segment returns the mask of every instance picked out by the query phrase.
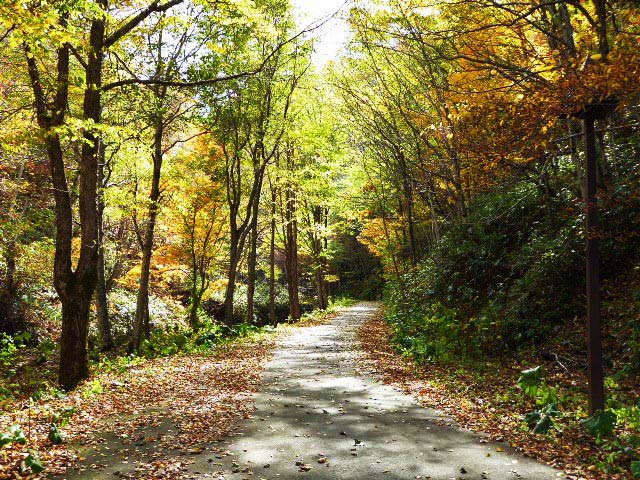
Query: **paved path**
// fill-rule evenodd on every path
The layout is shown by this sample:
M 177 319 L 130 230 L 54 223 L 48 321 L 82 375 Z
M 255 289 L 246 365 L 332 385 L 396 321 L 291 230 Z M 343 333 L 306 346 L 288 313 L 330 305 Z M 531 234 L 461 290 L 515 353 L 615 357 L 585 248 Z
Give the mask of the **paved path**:
M 356 327 L 379 307 L 374 303 L 360 303 L 336 318 L 330 324 L 299 329 L 281 341 L 266 369 L 263 388 L 256 398 L 257 410 L 253 418 L 244 422 L 226 446 L 231 455 L 215 460 L 218 469 L 225 471 L 212 478 L 229 480 L 252 479 L 347 479 L 351 480 L 378 479 L 400 480 L 433 479 L 549 480 L 561 477 L 558 472 L 536 462 L 518 455 L 504 445 L 480 443 L 481 436 L 446 425 L 451 423 L 435 411 L 419 407 L 413 398 L 379 382 L 366 373 L 359 372 L 354 357 L 358 355 L 355 334 Z M 209 477 L 212 467 L 198 461 L 190 467 Z

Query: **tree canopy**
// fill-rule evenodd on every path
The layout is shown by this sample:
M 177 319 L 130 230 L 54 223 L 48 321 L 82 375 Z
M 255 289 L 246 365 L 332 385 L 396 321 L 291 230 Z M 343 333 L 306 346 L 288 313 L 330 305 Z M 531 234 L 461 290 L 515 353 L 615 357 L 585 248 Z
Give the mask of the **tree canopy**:
M 593 371 L 597 351 L 574 361 L 591 367 L 587 379 L 637 392 L 640 330 L 633 320 L 638 313 L 640 102 L 640 10 L 636 2 L 624 0 L 464 0 L 375 0 L 347 2 L 337 14 L 350 28 L 351 38 L 343 52 L 325 66 L 315 63 L 316 31 L 323 21 L 303 25 L 289 0 L 69 0 L 0 2 L 0 331 L 9 344 L 33 348 L 51 344 L 58 375 L 45 381 L 69 391 L 90 378 L 98 358 L 155 353 L 171 337 L 176 351 L 193 341 L 202 346 L 232 331 L 296 321 L 313 309 L 327 310 L 336 298 L 383 299 L 395 347 L 419 363 L 465 362 L 538 355 L 574 356 L 585 344 L 574 332 L 594 333 L 593 312 L 600 304 L 599 280 L 603 280 L 605 373 Z M 632 408 L 618 413 L 622 453 L 610 462 L 617 473 L 638 465 L 637 410 L 621 392 L 619 404 L 591 402 L 591 411 Z M 541 399 L 536 388 L 540 419 L 562 403 L 558 397 Z M 33 393 L 22 387 L 0 394 L 14 397 Z M 582 390 L 572 407 L 589 403 Z M 601 270 L 593 270 L 595 252 L 600 251 Z M 32 343 L 14 340 L 27 331 Z M 591 252 L 585 267 L 584 241 Z

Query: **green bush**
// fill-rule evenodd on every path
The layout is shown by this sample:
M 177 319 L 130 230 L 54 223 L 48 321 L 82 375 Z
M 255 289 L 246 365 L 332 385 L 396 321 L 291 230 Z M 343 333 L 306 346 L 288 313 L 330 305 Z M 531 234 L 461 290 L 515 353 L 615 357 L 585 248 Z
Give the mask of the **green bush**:
M 200 329 L 195 332 L 187 328 L 157 329 L 151 332 L 149 338 L 143 341 L 141 348 L 141 355 L 149 358 L 164 357 L 178 354 L 204 352 L 214 349 L 220 344 L 233 339 L 246 337 L 268 331 L 270 327 L 261 327 L 244 323 L 231 326 L 208 320 L 202 324 Z
M 539 189 L 529 184 L 521 184 L 509 189 L 489 192 L 476 198 L 469 206 L 467 218 L 453 222 L 446 227 L 440 242 L 431 249 L 416 268 L 386 286 L 387 319 L 394 325 L 396 341 L 400 348 L 420 360 L 448 360 L 452 357 L 494 355 L 528 345 L 533 345 L 548 337 L 566 319 L 584 314 L 585 271 L 583 214 L 581 204 L 570 189 L 559 189 L 552 198 L 544 197 Z M 640 228 L 639 201 L 623 189 L 610 194 L 606 199 L 602 217 L 603 230 L 608 234 L 602 240 L 602 274 L 605 279 L 629 269 L 640 253 L 640 237 L 635 232 Z
M 170 356 L 183 352 L 187 352 L 189 349 L 190 340 L 189 336 L 192 332 L 184 331 L 170 331 L 157 329 L 153 331 L 148 338 L 144 340 L 141 346 L 141 355 L 151 358 Z

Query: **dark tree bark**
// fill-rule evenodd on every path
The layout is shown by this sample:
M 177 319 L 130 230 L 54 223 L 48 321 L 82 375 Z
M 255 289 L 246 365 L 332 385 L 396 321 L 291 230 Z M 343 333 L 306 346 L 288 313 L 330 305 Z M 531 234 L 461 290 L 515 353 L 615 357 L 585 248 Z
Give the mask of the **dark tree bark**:
M 197 257 L 193 254 L 192 261 L 192 278 L 190 307 L 189 318 L 189 325 L 194 332 L 200 327 L 198 319 L 198 311 L 201 305 L 203 295 L 206 290 L 208 285 L 206 268 L 199 264 Z
M 607 11 L 607 0 L 594 0 L 595 11 L 597 19 L 597 31 L 599 52 L 602 56 L 604 60 L 610 51 L 608 38 Z
M 159 202 L 161 194 L 160 183 L 164 154 L 163 147 L 163 141 L 165 124 L 162 115 L 158 113 L 154 120 L 155 126 L 154 130 L 153 151 L 152 157 L 153 167 L 151 190 L 149 196 L 149 204 L 144 234 L 141 239 L 142 260 L 136 306 L 136 310 L 130 347 L 130 351 L 138 351 L 144 338 L 148 336 L 150 328 L 149 305 L 149 291 L 151 262 L 153 252 L 155 228 L 159 209 Z M 157 92 L 158 98 L 164 99 L 166 95 L 166 87 L 161 92 Z
M 285 258 L 289 303 L 289 315 L 291 320 L 295 321 L 301 318 L 301 310 L 299 298 L 299 278 L 298 255 L 298 236 L 297 213 L 297 200 L 295 191 L 292 184 L 288 184 L 285 190 L 284 217 L 285 215 L 285 233 L 284 237 L 285 249 Z M 290 170 L 292 170 L 292 153 L 287 151 L 287 160 Z
M 252 209 L 259 207 L 259 201 L 267 163 L 265 162 L 254 172 L 254 180 L 252 189 L 248 199 L 249 205 L 245 218 L 241 223 L 238 223 L 236 216 L 239 209 L 240 201 L 240 195 L 238 195 L 237 207 L 231 208 L 232 216 L 230 223 L 231 230 L 230 237 L 230 241 L 228 279 L 227 287 L 225 293 L 225 322 L 229 324 L 234 323 L 233 314 L 234 310 L 233 306 L 238 267 L 245 245 L 248 236 L 252 231 L 251 227 L 255 217 L 256 225 L 258 212 Z
M 111 351 L 114 347 L 111 322 L 108 309 L 108 294 L 106 282 L 105 267 L 104 249 L 101 245 L 99 253 L 97 269 L 97 282 L 95 295 L 96 299 L 97 321 L 98 332 L 100 343 L 100 349 L 104 352 Z
M 198 311 L 200 307 L 204 293 L 208 287 L 207 274 L 207 269 L 208 263 L 205 258 L 199 259 L 198 258 L 194 248 L 192 251 L 192 269 L 191 276 L 192 278 L 190 307 L 189 318 L 189 325 L 194 332 L 200 327 L 198 319 Z
M 328 248 L 328 239 L 325 235 L 320 241 L 321 246 L 319 268 L 316 272 L 319 298 L 319 306 L 321 310 L 326 310 L 329 305 L 328 284 L 325 278 L 327 271 L 327 258 L 326 256 Z M 323 206 L 320 210 L 320 221 L 324 223 L 324 231 L 326 232 L 328 228 L 328 223 L 329 209 Z
M 85 130 L 78 167 L 80 179 L 79 186 L 79 214 L 81 229 L 81 242 L 79 259 L 74 272 L 72 260 L 73 218 L 71 197 L 66 176 L 63 150 L 61 137 L 52 130 L 65 124 L 68 95 L 70 48 L 65 44 L 57 50 L 57 85 L 53 100 L 48 99 L 41 82 L 39 67 L 28 46 L 25 47 L 31 85 L 34 95 L 37 121 L 44 134 L 44 142 L 49 160 L 56 213 L 56 245 L 54 265 L 54 285 L 62 306 L 62 327 L 59 372 L 59 384 L 69 391 L 88 375 L 87 337 L 90 305 L 96 281 L 98 252 L 97 199 L 97 138 L 91 130 Z M 101 114 L 102 51 L 105 25 L 103 16 L 92 21 L 90 36 L 90 50 L 86 67 L 86 79 L 89 86 L 85 91 L 83 107 L 84 119 L 99 123 Z M 66 25 L 66 17 L 62 16 L 61 24 Z
M 236 229 L 232 229 L 230 237 L 229 256 L 229 267 L 227 273 L 227 284 L 225 292 L 224 319 L 225 323 L 229 325 L 234 323 L 234 297 L 238 264 L 240 260 L 241 249 L 241 236 Z
M 114 344 L 111 323 L 108 308 L 108 292 L 106 275 L 105 270 L 104 229 L 104 212 L 105 206 L 103 192 L 101 191 L 98 197 L 98 238 L 99 243 L 97 271 L 97 280 L 95 296 L 95 300 L 97 316 L 97 325 L 101 351 L 105 352 L 114 349 Z M 105 159 L 104 150 L 104 146 L 101 142 L 100 149 L 100 163 L 98 167 L 98 180 L 102 189 L 105 189 L 104 174 L 104 163 Z
M 247 316 L 246 321 L 251 325 L 254 321 L 254 303 L 256 280 L 257 252 L 259 203 L 260 195 L 255 196 L 252 209 L 253 211 L 250 226 L 250 237 L 248 257 L 247 297 Z
M 289 313 L 292 320 L 297 321 L 301 316 L 301 310 L 299 298 L 299 279 L 298 256 L 298 235 L 297 222 L 294 217 L 295 213 L 294 195 L 290 194 L 287 202 L 292 206 L 287 209 L 288 222 L 287 227 L 287 248 L 286 248 L 288 284 L 289 290 Z
M 267 166 L 271 156 L 265 156 L 263 151 L 259 158 L 254 154 L 253 179 L 252 187 L 247 199 L 247 207 L 242 219 L 238 218 L 242 202 L 242 186 L 241 173 L 242 169 L 239 145 L 235 145 L 235 152 L 232 153 L 223 148 L 227 165 L 227 178 L 226 185 L 229 210 L 229 222 L 230 232 L 228 281 L 225 293 L 224 319 L 227 324 L 232 324 L 234 320 L 234 300 L 238 265 L 244 249 L 247 237 L 252 232 L 254 221 L 257 229 L 258 208 Z M 242 143 L 242 148 L 248 143 Z
M 324 310 L 328 309 L 328 292 L 327 283 L 325 279 L 326 270 L 327 268 L 325 254 L 327 247 L 327 239 L 317 233 L 317 225 L 323 225 L 326 231 L 328 224 L 328 209 L 321 206 L 311 206 L 307 205 L 306 209 L 311 214 L 307 221 L 308 232 L 307 237 L 313 259 L 314 281 L 319 309 Z
M 221 237 L 222 227 L 222 223 L 214 234 L 214 229 L 216 221 L 217 207 L 210 211 L 211 217 L 206 232 L 202 240 L 200 252 L 198 251 L 196 234 L 198 218 L 198 209 L 194 207 L 191 215 L 190 222 L 186 227 L 190 237 L 191 277 L 191 284 L 189 322 L 191 329 L 196 330 L 200 327 L 198 319 L 198 313 L 202 300 L 203 296 L 209 285 L 209 279 L 208 275 L 213 256 L 209 252 L 209 248 L 216 244 Z
M 24 319 L 21 311 L 22 307 L 21 302 L 18 296 L 18 287 L 16 278 L 17 262 L 17 246 L 18 240 L 15 233 L 11 233 L 8 238 L 5 239 L 4 258 L 6 268 L 5 273 L 4 284 L 0 290 L 0 332 L 12 335 L 20 331 L 24 330 Z M 8 202 L 8 207 L 7 212 L 9 217 L 16 216 L 16 206 L 18 198 L 18 191 L 16 190 Z M 15 181 L 20 182 L 23 178 L 24 172 L 26 165 L 26 161 L 23 161 L 18 168 Z
M 64 209 L 63 216 L 67 227 L 62 230 L 62 240 L 65 244 L 65 254 L 69 256 L 57 267 L 59 280 L 56 286 L 61 300 L 63 313 L 59 375 L 59 382 L 64 389 L 71 389 L 88 376 L 87 340 L 89 312 L 97 278 L 98 248 L 98 208 L 97 181 L 99 149 L 100 144 L 99 139 L 93 131 L 88 130 L 84 133 L 79 168 L 79 214 L 82 231 L 81 238 L 80 256 L 75 274 L 72 270 L 71 263 L 72 221 L 70 204 Z M 98 125 L 101 121 L 102 108 L 101 97 L 103 54 L 103 49 L 105 34 L 105 21 L 103 16 L 93 20 L 90 33 L 90 44 L 86 72 L 86 83 L 89 87 L 85 91 L 83 106 L 84 118 Z M 65 169 L 61 148 L 58 154 L 60 168 Z M 101 1 L 99 6 L 106 10 L 106 1 Z M 68 51 L 67 53 L 67 74 L 68 72 Z
M 277 192 L 270 179 L 271 203 L 270 241 L 269 266 L 270 264 L 269 279 L 269 315 L 271 324 L 275 326 L 277 324 L 277 320 L 275 308 L 275 301 L 276 295 L 275 286 L 275 246 L 276 224 L 276 218 Z
M 0 332 L 12 335 L 24 329 L 24 324 L 17 292 L 17 286 L 15 276 L 17 266 L 16 261 L 16 241 L 11 238 L 5 247 L 4 257 L 6 268 L 3 288 L 0 291 Z

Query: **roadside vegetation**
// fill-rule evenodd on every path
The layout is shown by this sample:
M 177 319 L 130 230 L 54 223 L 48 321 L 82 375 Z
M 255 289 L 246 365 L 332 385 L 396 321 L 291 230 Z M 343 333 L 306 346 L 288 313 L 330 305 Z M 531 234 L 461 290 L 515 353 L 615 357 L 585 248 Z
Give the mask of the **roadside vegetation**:
M 189 398 L 202 403 L 200 383 L 231 392 L 224 402 L 243 404 L 224 418 L 241 417 L 269 348 L 271 335 L 287 325 L 322 321 L 349 298 L 384 300 L 386 326 L 371 324 L 377 343 L 402 371 L 401 363 L 432 373 L 441 394 L 458 390 L 476 418 L 487 408 L 503 414 L 519 448 L 568 466 L 582 476 L 640 477 L 640 61 L 640 8 L 632 1 L 371 0 L 346 3 L 338 13 L 352 33 L 348 46 L 325 66 L 314 63 L 315 37 L 324 22 L 302 23 L 288 0 L 0 1 L 0 469 L 7 479 L 48 473 L 71 463 L 66 444 L 134 398 L 157 406 L 158 388 L 167 388 L 186 418 Z M 587 270 L 602 281 L 604 355 L 587 355 Z M 585 267 L 585 243 L 600 244 L 587 256 L 600 272 Z M 596 402 L 600 389 L 586 387 L 604 378 L 606 402 Z M 604 376 L 587 365 L 602 358 Z M 191 363 L 201 372 L 194 377 L 184 368 Z M 599 304 L 594 287 L 591 312 Z M 227 428 L 221 419 L 215 435 Z

